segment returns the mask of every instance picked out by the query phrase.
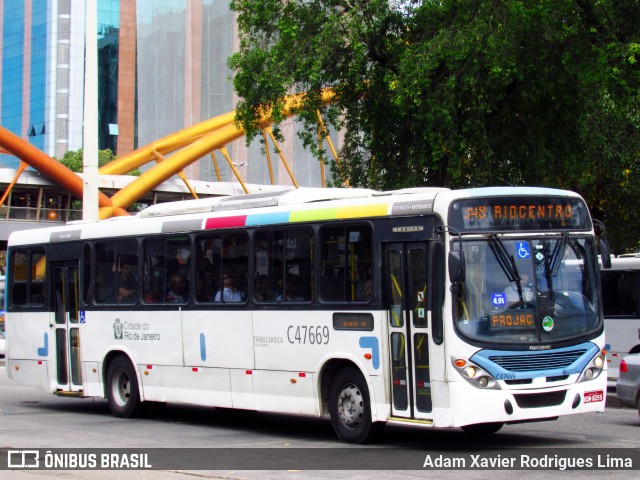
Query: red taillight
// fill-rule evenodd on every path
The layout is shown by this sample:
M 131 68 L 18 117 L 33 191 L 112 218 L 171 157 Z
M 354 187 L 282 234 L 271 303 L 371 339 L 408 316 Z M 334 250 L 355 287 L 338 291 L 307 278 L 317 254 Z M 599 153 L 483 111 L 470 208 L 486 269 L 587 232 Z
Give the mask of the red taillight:
M 628 371 L 626 362 L 623 359 L 620 364 L 619 371 L 621 373 L 627 373 Z

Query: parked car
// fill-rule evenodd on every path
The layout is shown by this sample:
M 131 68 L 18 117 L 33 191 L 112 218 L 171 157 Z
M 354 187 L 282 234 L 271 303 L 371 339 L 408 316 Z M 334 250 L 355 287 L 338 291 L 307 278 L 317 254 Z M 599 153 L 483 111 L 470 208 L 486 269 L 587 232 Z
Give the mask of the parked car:
M 634 354 L 624 357 L 620 364 L 620 373 L 616 385 L 616 393 L 618 398 L 623 405 L 638 409 L 640 415 L 640 354 Z

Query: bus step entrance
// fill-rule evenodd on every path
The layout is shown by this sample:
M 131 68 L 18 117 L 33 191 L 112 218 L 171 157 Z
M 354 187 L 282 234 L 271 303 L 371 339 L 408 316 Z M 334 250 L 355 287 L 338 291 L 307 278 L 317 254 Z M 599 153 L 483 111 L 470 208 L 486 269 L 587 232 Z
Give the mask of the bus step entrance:
M 72 391 L 56 390 L 54 393 L 55 395 L 63 397 L 83 397 L 84 395 L 83 391 L 82 390 L 78 391 Z

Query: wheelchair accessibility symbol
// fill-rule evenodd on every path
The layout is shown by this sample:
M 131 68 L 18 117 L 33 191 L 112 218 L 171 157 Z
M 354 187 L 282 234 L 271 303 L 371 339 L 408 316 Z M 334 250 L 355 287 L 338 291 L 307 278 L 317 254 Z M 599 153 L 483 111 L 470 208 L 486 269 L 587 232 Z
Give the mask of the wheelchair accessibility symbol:
M 522 259 L 526 259 L 530 258 L 531 253 L 530 251 L 528 242 L 516 242 L 517 252 L 518 257 Z

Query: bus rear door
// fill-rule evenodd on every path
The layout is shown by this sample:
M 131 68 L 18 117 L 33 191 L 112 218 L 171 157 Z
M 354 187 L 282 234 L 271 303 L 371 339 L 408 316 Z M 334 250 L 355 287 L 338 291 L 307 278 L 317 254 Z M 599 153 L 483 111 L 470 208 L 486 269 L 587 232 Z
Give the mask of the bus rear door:
M 80 347 L 80 335 L 79 326 L 80 322 L 79 301 L 80 290 L 79 273 L 79 263 L 75 261 L 67 261 L 63 262 L 52 262 L 51 267 L 53 278 L 53 305 L 55 322 L 52 326 L 55 345 L 55 356 L 54 361 L 56 390 L 60 393 L 74 393 L 82 391 L 82 381 Z

